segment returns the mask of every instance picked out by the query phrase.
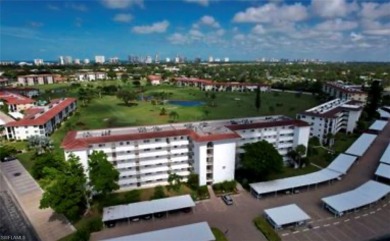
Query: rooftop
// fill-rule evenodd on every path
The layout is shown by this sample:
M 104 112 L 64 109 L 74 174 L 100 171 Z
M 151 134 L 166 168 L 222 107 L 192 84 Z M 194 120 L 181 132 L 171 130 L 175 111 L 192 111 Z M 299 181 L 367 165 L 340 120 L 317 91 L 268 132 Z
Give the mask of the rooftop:
M 354 93 L 367 94 L 364 92 L 360 89 L 361 87 L 357 85 L 350 85 L 338 82 L 327 82 L 326 85 L 331 86 L 343 92 L 348 93 Z
M 24 104 L 30 104 L 35 102 L 36 101 L 32 99 L 19 94 L 7 91 L 0 91 L 0 99 L 6 100 L 7 104 L 17 104 L 15 105 Z
M 336 99 L 329 101 L 320 105 L 307 110 L 301 114 L 320 116 L 328 118 L 332 118 L 333 117 L 340 112 L 344 110 L 354 110 L 358 111 L 358 110 L 362 109 L 362 102 L 355 101 L 351 100 L 347 100 Z
M 189 136 L 194 140 L 200 142 L 223 140 L 240 138 L 240 135 L 235 132 L 235 130 L 246 129 L 281 126 L 289 125 L 296 126 L 307 126 L 309 125 L 305 122 L 293 119 L 285 116 L 277 115 L 273 116 L 268 116 L 222 120 L 182 123 L 149 126 L 133 127 L 116 128 L 92 130 L 76 131 L 69 132 L 62 143 L 62 148 L 69 149 L 86 148 L 89 144 L 120 141 L 129 140 L 136 140 L 167 137 L 172 136 Z
M 76 98 L 65 98 L 63 99 L 55 99 L 51 101 L 48 105 L 41 107 L 34 107 L 27 110 L 26 109 L 26 114 L 23 119 L 16 121 L 8 123 L 7 126 L 26 126 L 39 125 L 43 125 L 59 113 L 65 108 L 74 102 L 76 102 Z

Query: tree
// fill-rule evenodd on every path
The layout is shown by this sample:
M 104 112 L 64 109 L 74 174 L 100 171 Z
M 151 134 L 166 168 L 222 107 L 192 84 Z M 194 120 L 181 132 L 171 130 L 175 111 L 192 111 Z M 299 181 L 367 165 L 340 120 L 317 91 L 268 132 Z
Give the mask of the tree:
M 195 173 L 190 173 L 190 174 L 187 179 L 187 183 L 188 187 L 189 187 L 194 190 L 197 190 L 199 186 L 199 175 Z
M 260 88 L 260 86 L 258 86 L 256 91 L 255 106 L 258 113 L 261 106 L 261 100 L 260 91 L 261 93 Z
M 295 150 L 297 154 L 298 163 L 301 168 L 302 164 L 301 162 L 303 157 L 305 156 L 306 152 L 306 147 L 303 145 L 302 144 L 298 145 L 295 149 Z
M 6 157 L 15 155 L 17 152 L 16 148 L 12 146 L 6 145 L 4 145 L 0 147 L 0 160 L 2 160 Z
M 0 111 L 6 114 L 8 114 L 9 110 L 9 108 L 6 102 L 4 101 L 2 101 L 2 104 L 0 106 Z M 1 102 L 1 98 L 0 100 Z
M 178 113 L 175 111 L 171 111 L 169 114 L 169 116 L 174 123 L 179 117 Z
M 67 164 L 63 171 L 59 171 L 53 168 L 46 168 L 47 175 L 45 179 L 50 180 L 47 186 L 45 186 L 43 195 L 40 201 L 40 209 L 51 207 L 57 213 L 63 214 L 71 220 L 76 220 L 85 208 L 87 200 L 86 199 L 86 179 L 83 168 L 79 161 L 79 158 L 71 155 L 66 163 Z
M 368 115 L 368 119 L 370 120 L 376 117 L 377 116 L 377 112 L 376 112 L 381 103 L 382 93 L 383 90 L 381 85 L 379 81 L 373 81 L 370 88 L 368 92 L 367 104 L 365 110 L 366 111 Z
M 181 182 L 183 178 L 183 177 L 175 173 L 170 173 L 168 177 L 169 187 L 170 188 L 176 191 L 179 191 L 181 186 Z
M 248 143 L 243 146 L 244 152 L 241 156 L 241 163 L 244 169 L 258 177 L 261 177 L 261 179 L 266 179 L 270 174 L 274 173 L 278 173 L 282 171 L 283 165 L 283 158 L 275 148 L 273 145 L 264 140 L 254 143 Z
M 66 164 L 63 159 L 55 155 L 54 156 L 52 152 L 47 152 L 45 153 L 40 155 L 36 155 L 32 158 L 35 160 L 34 164 L 32 168 L 32 176 L 37 180 L 41 179 L 45 177 L 45 174 L 44 169 L 47 168 L 54 168 L 54 169 L 59 171 L 63 171 L 66 166 Z
M 92 191 L 94 193 L 102 195 L 104 198 L 108 194 L 115 190 L 119 190 L 119 186 L 117 183 L 119 179 L 119 173 L 109 161 L 108 162 L 107 155 L 102 151 L 93 151 L 91 155 L 89 155 L 88 163 L 89 169 L 88 167 L 89 177 L 89 184 Z
M 166 115 L 166 110 L 163 106 L 163 108 L 161 108 L 160 115 Z
M 151 199 L 161 199 L 166 197 L 166 193 L 165 195 L 164 188 L 161 186 L 159 185 L 155 187 L 154 192 L 154 193 Z
M 107 74 L 107 77 L 112 80 L 112 79 L 116 78 L 116 73 L 111 69 L 110 69 Z
M 125 105 L 129 105 L 130 101 L 135 99 L 136 98 L 136 94 L 132 91 L 126 90 L 121 90 L 117 92 L 117 98 L 121 99 L 125 104 Z
M 123 83 L 126 83 L 128 81 L 129 77 L 130 76 L 126 73 L 124 73 L 121 75 L 121 79 Z
M 53 145 L 52 141 L 49 137 L 36 135 L 34 136 L 30 136 L 28 139 L 28 147 L 32 149 L 35 149 L 36 154 L 40 154 L 50 150 L 53 149 Z
M 215 103 L 216 95 L 213 91 L 213 93 L 211 93 L 210 97 L 212 100 L 212 104 L 210 105 L 215 106 Z

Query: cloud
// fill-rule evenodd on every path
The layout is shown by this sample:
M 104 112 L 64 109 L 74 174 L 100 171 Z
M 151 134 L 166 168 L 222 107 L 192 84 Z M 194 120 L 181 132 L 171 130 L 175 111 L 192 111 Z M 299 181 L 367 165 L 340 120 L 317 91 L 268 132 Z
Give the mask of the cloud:
M 39 22 L 31 21 L 33 22 L 29 22 L 29 26 L 33 27 L 34 28 L 38 28 L 43 26 L 43 23 Z
M 354 32 L 353 31 L 350 35 L 351 40 L 355 42 L 355 41 L 359 41 L 363 39 L 364 38 L 362 34 L 358 34 Z
M 233 40 L 240 41 L 242 41 L 246 39 L 246 36 L 243 34 L 237 34 L 233 36 Z
M 192 29 L 189 31 L 189 35 L 192 37 L 197 38 L 202 38 L 204 35 L 202 32 L 196 29 Z
M 19 27 L 3 26 L 1 26 L 0 31 L 0 35 L 4 35 L 18 38 L 25 39 L 34 40 L 38 40 L 48 42 L 52 42 L 54 41 L 50 38 L 45 38 L 35 29 Z
M 78 11 L 84 12 L 88 11 L 88 7 L 87 9 L 86 5 L 82 4 L 70 3 L 66 3 L 65 7 Z
M 349 14 L 353 12 L 358 10 L 358 6 L 356 2 L 348 3 L 347 0 L 312 0 L 311 4 L 311 8 L 313 11 L 315 15 L 325 18 L 345 17 Z
M 179 45 L 184 44 L 185 44 L 189 41 L 187 36 L 184 35 L 180 33 L 175 33 L 171 35 L 166 39 L 170 42 L 170 43 Z
M 47 7 L 49 10 L 57 11 L 61 9 L 58 7 L 58 6 L 50 4 L 48 4 Z
M 204 16 L 199 20 L 198 25 L 203 25 L 212 27 L 216 28 L 220 28 L 220 24 L 214 19 L 214 17 L 206 15 Z
M 259 7 L 251 7 L 247 9 L 243 12 L 236 13 L 233 19 L 234 22 L 238 22 L 243 23 L 243 22 L 262 23 L 266 23 L 281 22 L 286 21 L 297 22 L 305 20 L 308 16 L 307 8 L 300 3 L 296 3 L 292 5 L 277 5 L 273 3 L 269 3 Z
M 184 0 L 184 2 L 193 3 L 195 3 L 205 7 L 209 5 L 209 0 Z
M 343 31 L 350 30 L 354 29 L 358 27 L 358 23 L 353 21 L 346 21 L 339 18 L 332 20 L 327 20 L 315 26 L 315 29 L 325 31 Z
M 362 3 L 362 9 L 360 13 L 360 14 L 363 18 L 372 19 L 378 19 L 384 17 L 390 16 L 390 2 L 381 4 L 380 3 L 370 2 L 364 2 L 366 3 Z
M 142 7 L 144 6 L 143 1 L 144 0 L 102 0 L 102 4 L 106 7 L 112 9 L 123 9 L 128 8 L 133 6 L 137 6 Z
M 83 21 L 83 19 L 79 17 L 77 17 L 74 22 L 75 26 L 78 27 L 82 27 Z
M 141 34 L 160 33 L 166 32 L 166 31 L 169 26 L 169 22 L 166 20 L 163 21 L 154 23 L 151 25 L 136 26 L 132 28 L 132 30 L 134 33 Z
M 364 31 L 365 34 L 372 35 L 388 36 L 390 36 L 390 29 L 388 28 L 386 29 L 376 29 Z
M 117 22 L 128 23 L 133 19 L 133 16 L 130 14 L 116 14 L 113 19 L 113 21 Z
M 264 34 L 266 32 L 264 28 L 261 24 L 258 24 L 254 27 L 253 27 L 251 31 L 253 34 L 260 35 Z

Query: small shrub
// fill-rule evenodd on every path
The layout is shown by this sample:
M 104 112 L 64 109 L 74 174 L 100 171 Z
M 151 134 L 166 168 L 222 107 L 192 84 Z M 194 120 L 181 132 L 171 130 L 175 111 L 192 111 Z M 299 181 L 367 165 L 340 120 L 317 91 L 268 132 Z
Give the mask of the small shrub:
M 158 199 L 165 198 L 166 196 L 165 191 L 164 193 L 164 188 L 161 186 L 159 185 L 155 187 L 153 196 L 150 198 L 154 200 L 154 199 Z
M 140 196 L 141 194 L 140 190 L 133 190 L 128 192 L 124 195 L 125 203 L 130 203 L 139 202 L 140 200 Z
M 86 224 L 86 226 L 87 230 L 91 233 L 93 232 L 97 232 L 101 230 L 102 230 L 103 226 L 103 222 L 102 222 L 100 217 L 96 217 L 92 219 Z
M 204 199 L 209 197 L 209 194 L 207 186 L 200 186 L 197 190 L 197 195 L 198 195 L 200 199 Z

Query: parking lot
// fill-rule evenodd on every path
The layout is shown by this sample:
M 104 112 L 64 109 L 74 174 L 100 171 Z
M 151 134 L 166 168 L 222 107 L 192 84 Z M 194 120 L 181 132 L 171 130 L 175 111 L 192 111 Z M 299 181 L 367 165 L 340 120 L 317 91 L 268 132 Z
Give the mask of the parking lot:
M 233 196 L 233 205 L 227 205 L 219 198 L 213 196 L 208 200 L 198 202 L 192 213 L 145 221 L 142 220 L 138 222 L 111 229 L 107 229 L 92 235 L 92 240 L 96 240 L 130 234 L 144 232 L 203 221 L 207 221 L 211 227 L 218 227 L 230 241 L 249 241 L 266 240 L 264 236 L 257 230 L 252 221 L 256 217 L 263 214 L 265 209 L 271 208 L 294 203 L 304 210 L 311 218 L 309 225 L 295 229 L 287 229 L 279 231 L 282 240 L 291 240 L 295 241 L 306 240 L 331 240 L 366 240 L 390 233 L 390 198 L 373 205 L 371 207 L 347 214 L 339 218 L 334 217 L 331 213 L 324 209 L 320 198 L 354 189 L 374 177 L 373 174 L 378 165 L 378 161 L 389 143 L 390 137 L 390 124 L 385 129 L 376 139 L 373 144 L 368 150 L 350 170 L 348 174 L 340 180 L 329 184 L 322 184 L 317 187 L 301 188 L 299 194 L 286 194 L 270 195 L 261 199 L 256 199 L 243 189 L 238 195 Z

